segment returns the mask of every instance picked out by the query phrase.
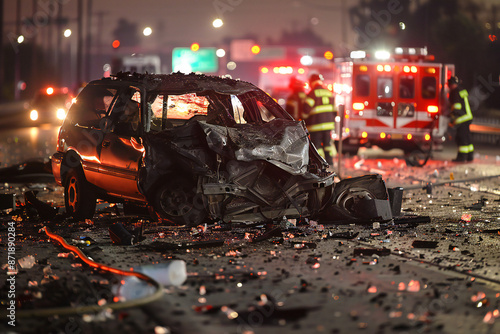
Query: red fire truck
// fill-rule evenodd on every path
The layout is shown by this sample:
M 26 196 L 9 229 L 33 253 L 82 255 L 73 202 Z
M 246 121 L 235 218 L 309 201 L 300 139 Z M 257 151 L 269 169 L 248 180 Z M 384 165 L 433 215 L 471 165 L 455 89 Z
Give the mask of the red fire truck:
M 441 148 L 448 123 L 446 115 L 447 102 L 445 88 L 446 81 L 454 72 L 454 65 L 433 62 L 433 56 L 428 55 L 426 48 L 396 48 L 392 54 L 383 50 L 370 55 L 363 51 L 352 51 L 350 58 L 335 60 L 334 89 L 337 105 L 341 104 L 345 106 L 344 124 L 342 136 L 342 152 L 356 154 L 359 148 L 375 145 L 385 150 L 396 148 L 402 149 L 408 154 L 417 151 L 428 151 Z M 338 145 L 339 134 L 333 134 L 334 139 Z

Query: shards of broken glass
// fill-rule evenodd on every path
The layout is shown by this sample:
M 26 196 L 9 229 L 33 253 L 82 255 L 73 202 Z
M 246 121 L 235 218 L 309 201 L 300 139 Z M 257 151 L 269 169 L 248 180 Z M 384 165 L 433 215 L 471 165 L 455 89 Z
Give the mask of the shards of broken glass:
M 18 262 L 22 269 L 29 269 L 33 267 L 34 266 L 36 262 L 35 257 L 31 255 L 28 255 L 24 257 L 19 259 L 18 258 Z

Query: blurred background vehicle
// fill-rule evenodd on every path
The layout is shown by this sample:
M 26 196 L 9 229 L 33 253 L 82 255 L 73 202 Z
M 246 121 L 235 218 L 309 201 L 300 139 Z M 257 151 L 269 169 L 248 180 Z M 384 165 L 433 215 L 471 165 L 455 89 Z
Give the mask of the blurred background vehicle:
M 68 110 L 72 103 L 72 97 L 69 92 L 68 88 L 64 87 L 63 88 L 47 87 L 37 93 L 29 104 L 28 112 L 29 112 L 28 116 L 31 121 L 38 124 L 45 123 L 52 123 L 61 124 L 65 117 Z

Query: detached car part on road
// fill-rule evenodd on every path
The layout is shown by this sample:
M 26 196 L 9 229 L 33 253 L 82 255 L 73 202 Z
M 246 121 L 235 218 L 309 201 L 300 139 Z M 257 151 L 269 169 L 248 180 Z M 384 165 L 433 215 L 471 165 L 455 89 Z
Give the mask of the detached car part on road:
M 259 221 L 306 217 L 330 220 L 341 219 L 369 219 L 388 220 L 392 219 L 385 183 L 376 174 L 334 183 L 335 174 L 326 172 L 327 165 L 311 143 L 303 122 L 296 121 L 279 106 L 271 97 L 255 86 L 247 82 L 203 75 L 177 73 L 166 75 L 120 73 L 115 77 L 93 81 L 84 88 L 71 108 L 60 130 L 56 152 L 52 158 L 52 169 L 57 183 L 64 186 L 66 211 L 77 219 L 91 218 L 94 214 L 97 198 L 113 201 L 121 201 L 150 207 L 162 218 L 178 224 L 196 225 L 209 220 L 222 220 L 226 222 Z

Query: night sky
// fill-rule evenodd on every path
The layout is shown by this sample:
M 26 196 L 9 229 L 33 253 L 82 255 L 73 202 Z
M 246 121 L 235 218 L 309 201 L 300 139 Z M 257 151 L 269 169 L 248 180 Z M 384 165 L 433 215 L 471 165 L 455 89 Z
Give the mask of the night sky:
M 102 44 L 111 43 L 113 30 L 117 27 L 118 19 L 123 18 L 136 24 L 141 33 L 144 27 L 149 26 L 153 27 L 153 34 L 148 39 L 141 35 L 141 45 L 147 48 L 157 45 L 174 46 L 185 46 L 195 42 L 208 45 L 218 44 L 226 37 L 244 37 L 249 34 L 257 35 L 264 43 L 268 38 L 277 39 L 283 30 L 311 28 L 324 39 L 326 43 L 334 45 L 341 42 L 341 3 L 345 1 L 346 7 L 351 6 L 356 1 L 328 0 L 219 0 L 172 0 L 168 1 L 150 0 L 135 1 L 131 0 L 109 0 L 105 1 L 92 1 L 92 13 L 102 13 L 102 33 L 98 32 L 98 19 L 96 14 L 92 18 L 92 33 L 101 35 Z M 67 27 L 76 30 L 77 0 L 61 0 L 63 16 L 71 19 Z M 5 1 L 5 22 L 4 33 L 15 30 L 15 1 Z M 32 1 L 22 0 L 22 17 L 33 17 Z M 223 27 L 216 29 L 212 27 L 212 22 L 217 16 L 224 20 Z M 347 36 L 352 40 L 354 35 L 351 33 Z M 85 13 L 87 1 L 83 1 Z

